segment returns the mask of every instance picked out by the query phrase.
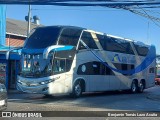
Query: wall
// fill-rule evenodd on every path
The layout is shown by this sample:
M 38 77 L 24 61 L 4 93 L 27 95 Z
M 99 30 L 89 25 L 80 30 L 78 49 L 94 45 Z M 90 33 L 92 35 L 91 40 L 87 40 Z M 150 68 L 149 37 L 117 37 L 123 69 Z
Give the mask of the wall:
M 10 35 L 6 35 L 6 46 L 13 46 L 14 47 L 23 46 L 24 42 L 26 38 L 24 37 L 16 36 Z

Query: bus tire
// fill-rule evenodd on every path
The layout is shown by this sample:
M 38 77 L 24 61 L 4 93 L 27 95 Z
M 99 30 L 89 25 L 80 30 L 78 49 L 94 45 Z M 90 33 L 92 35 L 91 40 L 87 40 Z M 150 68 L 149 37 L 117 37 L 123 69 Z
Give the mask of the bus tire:
M 44 98 L 52 98 L 54 96 L 49 94 L 44 94 Z
M 142 80 L 141 80 L 139 85 L 138 90 L 139 93 L 143 93 L 145 86 L 145 82 Z
M 81 96 L 82 94 L 82 85 L 80 80 L 79 80 L 77 81 L 76 81 L 73 87 L 72 93 L 71 96 L 75 98 L 77 98 Z
M 136 93 L 138 90 L 138 86 L 136 80 L 133 80 L 131 86 L 131 90 L 130 88 L 131 93 Z

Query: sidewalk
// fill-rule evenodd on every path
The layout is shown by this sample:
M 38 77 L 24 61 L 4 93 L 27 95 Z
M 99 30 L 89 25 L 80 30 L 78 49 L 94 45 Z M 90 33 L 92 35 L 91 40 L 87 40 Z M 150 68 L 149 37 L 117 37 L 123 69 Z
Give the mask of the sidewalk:
M 160 85 L 155 85 L 155 87 L 149 89 L 158 88 L 158 91 L 157 91 L 153 93 L 148 95 L 147 98 L 152 100 L 159 101 L 160 101 Z

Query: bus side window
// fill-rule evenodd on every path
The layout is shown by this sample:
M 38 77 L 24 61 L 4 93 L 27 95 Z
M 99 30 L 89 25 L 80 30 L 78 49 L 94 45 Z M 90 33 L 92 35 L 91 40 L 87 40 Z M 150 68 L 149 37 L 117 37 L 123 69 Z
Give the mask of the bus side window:
M 78 41 L 81 33 L 81 30 L 80 29 L 66 28 L 67 29 L 63 29 L 62 34 L 61 33 L 60 38 L 58 44 L 61 45 L 68 45 L 77 46 Z
M 65 72 L 65 59 L 57 59 L 54 61 L 53 70 L 55 73 L 60 73 Z
M 81 38 L 84 43 L 91 49 L 98 49 L 98 48 L 94 40 L 91 35 L 91 33 L 84 31 Z M 79 46 L 79 48 L 80 48 L 80 47 Z
M 67 59 L 66 60 L 66 72 L 70 71 L 73 60 Z
M 80 41 L 78 48 L 79 50 L 86 49 L 86 48 Z
M 138 54 L 138 55 L 142 56 L 146 56 L 149 50 L 148 47 L 138 45 L 134 44 L 135 47 Z
M 156 68 L 152 67 L 149 69 L 149 73 L 155 73 L 155 69 Z
M 104 35 L 96 34 L 97 37 L 103 49 L 106 50 L 105 47 L 106 42 L 105 37 Z

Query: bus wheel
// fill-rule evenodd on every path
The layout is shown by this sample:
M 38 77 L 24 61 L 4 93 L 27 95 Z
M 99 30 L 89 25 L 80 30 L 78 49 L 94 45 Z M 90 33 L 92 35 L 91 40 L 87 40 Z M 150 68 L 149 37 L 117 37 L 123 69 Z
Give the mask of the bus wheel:
M 141 80 L 140 83 L 138 90 L 139 93 L 143 93 L 145 86 L 144 82 Z
M 138 86 L 135 80 L 133 80 L 131 86 L 131 90 L 130 88 L 131 93 L 136 93 L 138 89 Z
M 52 98 L 53 96 L 49 94 L 44 94 L 44 98 Z
M 75 82 L 75 83 L 73 87 L 72 97 L 78 98 L 79 97 L 82 95 L 82 86 L 80 81 L 79 81 Z

